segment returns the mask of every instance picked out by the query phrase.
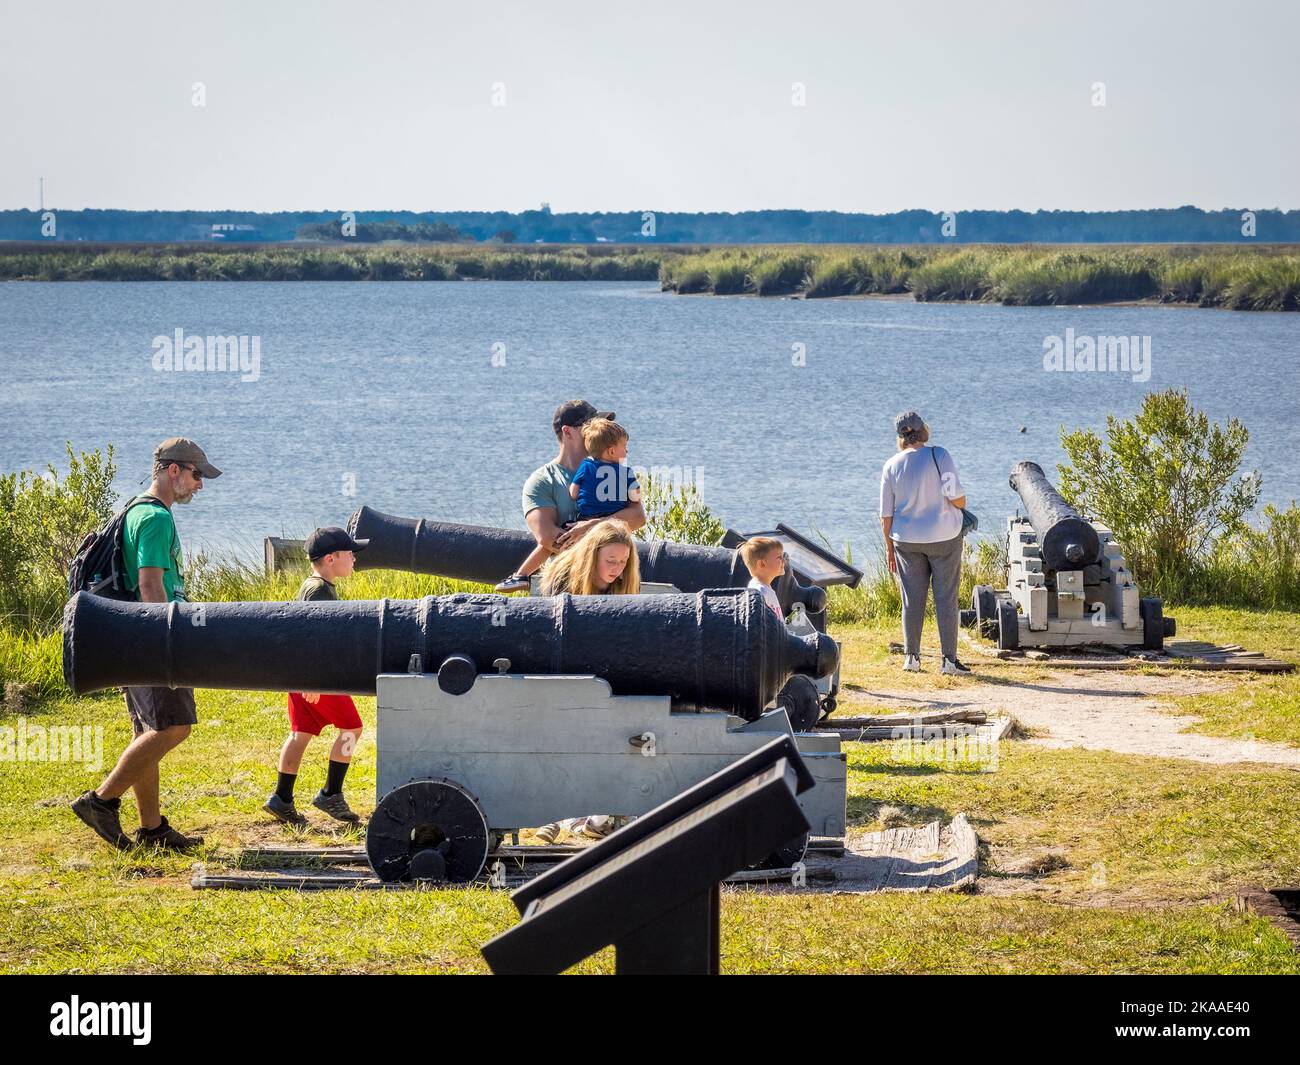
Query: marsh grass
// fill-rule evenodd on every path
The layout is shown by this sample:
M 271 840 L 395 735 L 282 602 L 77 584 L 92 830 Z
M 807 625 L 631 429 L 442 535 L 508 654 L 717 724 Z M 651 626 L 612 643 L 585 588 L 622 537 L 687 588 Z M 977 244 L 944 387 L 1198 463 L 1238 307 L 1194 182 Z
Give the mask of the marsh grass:
M 803 290 L 808 298 L 838 297 L 858 294 L 865 291 L 869 274 L 862 256 L 847 253 L 815 258 L 809 266 L 807 280 Z
M 909 273 L 908 286 L 918 301 L 949 301 L 954 300 L 977 301 L 989 298 L 993 289 L 991 266 L 1002 258 L 1001 254 L 970 249 L 937 256 L 921 264 Z
M 527 250 L 521 247 L 439 243 L 435 245 L 295 246 L 213 249 L 163 245 L 92 251 L 57 245 L 41 251 L 0 249 L 0 280 L 349 281 L 418 281 L 489 280 L 530 281 L 659 281 L 662 290 L 688 294 L 830 297 L 911 293 L 919 301 L 989 301 L 1030 306 L 1141 300 L 1245 310 L 1300 311 L 1300 255 L 1287 245 L 1069 245 L 912 245 L 900 247 L 851 245 L 736 245 L 717 247 L 648 246 L 639 248 L 574 245 Z
M 758 296 L 774 296 L 791 294 L 802 288 L 806 282 L 808 267 L 807 257 L 800 255 L 781 253 L 757 258 L 749 268 L 750 287 Z
M 577 247 L 528 251 L 445 244 L 425 246 L 377 245 L 323 248 L 308 244 L 239 250 L 198 249 L 168 245 L 90 252 L 60 245 L 41 252 L 0 253 L 0 280 L 205 281 L 263 281 L 286 280 L 339 281 L 448 281 L 460 279 L 645 281 L 657 278 L 660 262 L 678 257 L 672 252 Z
M 1233 248 L 1077 246 L 1063 249 L 1034 246 L 977 245 L 952 247 L 926 245 L 895 249 L 840 246 L 742 247 L 685 253 L 661 264 L 660 279 L 664 291 L 820 298 L 911 293 L 917 301 L 985 301 L 1028 306 L 1065 305 L 1146 300 L 1234 309 L 1300 310 L 1300 255 L 1284 247 Z

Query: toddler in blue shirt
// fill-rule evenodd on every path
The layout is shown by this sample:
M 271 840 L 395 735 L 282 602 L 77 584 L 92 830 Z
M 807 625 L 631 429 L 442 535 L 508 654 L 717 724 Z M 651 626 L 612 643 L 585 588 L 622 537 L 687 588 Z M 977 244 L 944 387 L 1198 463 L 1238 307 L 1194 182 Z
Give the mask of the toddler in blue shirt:
M 634 473 L 625 465 L 629 436 L 625 428 L 608 418 L 592 418 L 582 428 L 583 442 L 589 457 L 582 462 L 572 478 L 569 487 L 569 496 L 577 502 L 579 520 L 608 517 L 641 500 L 641 491 Z

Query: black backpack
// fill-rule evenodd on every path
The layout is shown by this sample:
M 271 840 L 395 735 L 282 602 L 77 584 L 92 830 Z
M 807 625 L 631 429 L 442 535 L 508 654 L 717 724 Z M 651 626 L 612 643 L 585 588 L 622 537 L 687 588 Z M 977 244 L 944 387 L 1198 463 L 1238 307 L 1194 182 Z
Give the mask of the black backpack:
M 133 507 L 148 503 L 166 508 L 160 500 L 148 495 L 133 499 L 102 528 L 87 535 L 69 566 L 68 581 L 69 596 L 74 596 L 81 591 L 117 600 L 135 601 L 136 593 L 127 589 L 123 541 L 126 516 Z

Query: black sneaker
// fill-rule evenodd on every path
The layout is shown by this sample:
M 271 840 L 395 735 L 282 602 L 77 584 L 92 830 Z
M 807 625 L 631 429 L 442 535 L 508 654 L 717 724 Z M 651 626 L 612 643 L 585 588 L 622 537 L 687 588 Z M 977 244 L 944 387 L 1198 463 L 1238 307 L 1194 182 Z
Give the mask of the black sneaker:
M 204 841 L 202 836 L 187 836 L 171 827 L 165 815 L 159 826 L 152 830 L 147 830 L 142 827 L 136 833 L 136 845 L 179 851 L 183 853 L 191 851 L 201 846 Z
M 530 577 L 516 572 L 495 585 L 494 591 L 498 593 L 507 593 L 528 590 L 530 586 Z
M 326 795 L 322 789 L 312 800 L 312 805 L 326 813 L 331 817 L 342 822 L 357 823 L 362 819 L 350 808 L 341 791 L 332 795 Z
M 129 849 L 133 844 L 131 839 L 122 831 L 119 807 L 99 797 L 92 789 L 77 798 L 71 805 L 71 809 L 84 823 L 90 827 L 104 840 L 119 850 Z
M 307 819 L 297 810 L 294 802 L 286 802 L 277 793 L 273 793 L 263 806 L 262 809 L 281 821 L 299 828 L 305 827 L 308 823 Z

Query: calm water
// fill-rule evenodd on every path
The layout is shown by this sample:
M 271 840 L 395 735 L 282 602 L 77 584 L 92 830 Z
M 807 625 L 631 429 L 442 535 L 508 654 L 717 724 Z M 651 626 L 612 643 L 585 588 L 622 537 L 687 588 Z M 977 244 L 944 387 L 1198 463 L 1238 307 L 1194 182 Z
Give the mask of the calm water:
M 1005 483 L 1013 462 L 1028 457 L 1049 468 L 1061 458 L 1058 427 L 1104 427 L 1106 414 L 1129 415 L 1148 390 L 1182 385 L 1215 418 L 1241 417 L 1252 433 L 1248 462 L 1263 472 L 1267 500 L 1300 498 L 1297 358 L 1300 354 L 1300 316 L 1166 308 L 1013 308 L 884 301 L 808 301 L 673 297 L 646 283 L 13 283 L 0 286 L 0 472 L 62 463 L 64 440 L 81 449 L 115 443 L 123 494 L 146 476 L 154 444 L 168 435 L 193 435 L 226 473 L 177 514 L 185 546 L 258 551 L 264 535 L 300 535 L 316 525 L 339 523 L 362 502 L 393 513 L 522 527 L 518 493 L 527 473 L 556 452 L 549 424 L 556 402 L 576 395 L 613 408 L 630 432 L 632 464 L 679 468 L 696 478 L 708 503 L 727 524 L 749 531 L 779 520 L 861 550 L 878 538 L 875 514 L 879 469 L 892 450 L 892 414 L 914 405 L 956 457 L 974 509 L 992 532 L 1018 502 Z M 1129 374 L 1044 372 L 1044 337 L 1077 334 L 1149 335 L 1152 349 L 1151 379 L 1139 384 Z M 235 374 L 155 371 L 153 337 L 192 334 L 260 335 L 260 378 L 246 383 Z M 791 365 L 795 344 L 804 345 L 806 366 Z

